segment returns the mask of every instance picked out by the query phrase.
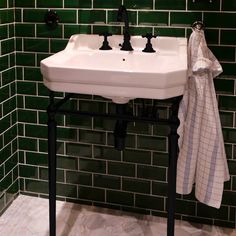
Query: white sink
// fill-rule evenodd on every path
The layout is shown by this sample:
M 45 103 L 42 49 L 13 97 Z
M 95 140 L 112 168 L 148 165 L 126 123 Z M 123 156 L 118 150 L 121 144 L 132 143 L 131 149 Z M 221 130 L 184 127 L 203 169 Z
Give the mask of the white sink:
M 142 52 L 146 44 L 146 40 L 140 36 L 131 36 L 131 44 L 134 49 L 133 51 L 121 51 L 119 45 L 123 40 L 123 35 L 114 35 L 108 38 L 109 43 L 113 50 L 104 51 L 100 49 L 104 38 L 97 35 L 90 35 L 76 34 L 71 37 L 65 49 L 41 61 L 41 71 L 44 80 L 44 84 L 52 91 L 98 95 L 111 99 L 117 103 L 126 103 L 131 99 L 137 98 L 164 99 L 177 96 L 182 95 L 187 78 L 187 38 L 165 37 L 158 37 L 152 40 L 153 47 L 157 53 L 146 53 Z

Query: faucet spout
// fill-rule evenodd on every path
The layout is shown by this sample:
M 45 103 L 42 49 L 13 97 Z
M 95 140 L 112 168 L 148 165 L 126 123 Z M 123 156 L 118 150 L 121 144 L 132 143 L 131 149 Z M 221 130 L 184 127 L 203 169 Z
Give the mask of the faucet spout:
M 125 25 L 123 33 L 124 37 L 124 41 L 122 45 L 121 50 L 130 51 L 134 50 L 133 49 L 131 45 L 130 40 L 131 36 L 130 38 L 129 27 L 129 20 L 128 13 L 124 5 L 121 5 L 118 10 L 117 19 L 117 21 L 121 22 L 123 20 Z

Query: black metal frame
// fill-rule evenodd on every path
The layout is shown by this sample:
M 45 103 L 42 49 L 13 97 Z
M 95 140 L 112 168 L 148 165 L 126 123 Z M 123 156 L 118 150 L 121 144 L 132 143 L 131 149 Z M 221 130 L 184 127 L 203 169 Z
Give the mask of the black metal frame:
M 47 110 L 48 116 L 48 157 L 49 179 L 49 206 L 50 228 L 50 236 L 56 236 L 56 164 L 56 151 L 57 129 L 56 114 L 72 115 L 85 116 L 100 117 L 108 119 L 113 119 L 126 122 L 131 121 L 140 121 L 144 122 L 153 123 L 168 124 L 170 127 L 170 132 L 168 138 L 169 163 L 168 174 L 168 202 L 167 209 L 168 213 L 167 232 L 167 236 L 174 236 L 175 218 L 176 181 L 176 171 L 178 151 L 178 138 L 177 129 L 179 125 L 178 113 L 179 103 L 182 97 L 183 96 L 176 97 L 172 99 L 171 114 L 170 119 L 160 119 L 157 117 L 142 117 L 119 113 L 118 114 L 100 113 L 93 112 L 73 111 L 60 108 L 64 103 L 74 96 L 74 94 L 68 94 L 62 99 L 55 103 L 54 92 L 50 91 L 50 103 Z

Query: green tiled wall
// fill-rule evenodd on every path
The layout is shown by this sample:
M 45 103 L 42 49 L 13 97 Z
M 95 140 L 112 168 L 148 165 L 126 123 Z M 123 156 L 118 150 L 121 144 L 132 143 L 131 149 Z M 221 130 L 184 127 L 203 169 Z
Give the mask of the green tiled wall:
M 17 126 L 16 97 L 15 68 L 15 49 L 14 45 L 15 41 L 14 36 L 14 14 L 13 1 L 4 0 L 0 2 L 0 212 L 5 209 L 14 198 L 14 197 L 18 191 L 18 166 L 17 143 Z
M 231 227 L 235 227 L 236 189 L 235 167 L 236 163 L 236 119 L 235 115 L 236 107 L 235 77 L 236 73 L 236 39 L 235 35 L 236 29 L 235 19 L 236 15 L 236 6 L 233 1 L 223 0 L 215 0 L 211 3 L 201 0 L 192 1 L 178 0 L 85 0 L 81 1 L 61 0 L 48 1 L 44 0 L 29 1 L 25 0 L 15 0 L 15 41 L 11 40 L 5 28 L 1 29 L 8 40 L 4 45 L 4 50 L 8 55 L 14 42 L 16 53 L 16 72 L 18 120 L 18 137 L 20 189 L 21 193 L 43 196 L 47 195 L 47 118 L 45 110 L 48 103 L 48 90 L 43 86 L 39 68 L 40 60 L 64 48 L 71 34 L 80 33 L 96 34 L 106 30 L 114 34 L 120 34 L 123 27 L 116 22 L 117 8 L 122 4 L 126 5 L 129 11 L 131 26 L 130 30 L 133 35 L 140 35 L 147 32 L 151 32 L 162 36 L 189 36 L 191 29 L 191 24 L 196 20 L 204 20 L 206 27 L 206 38 L 209 46 L 219 59 L 224 69 L 223 75 L 215 80 L 215 84 L 219 106 L 231 176 L 231 180 L 225 184 L 222 207 L 218 210 L 207 207 L 197 202 L 193 194 L 186 196 L 178 195 L 177 204 L 177 218 L 192 221 Z M 59 199 L 147 214 L 166 216 L 167 167 L 168 163 L 167 142 L 168 127 L 157 125 L 153 126 L 145 124 L 129 124 L 125 152 L 120 152 L 113 149 L 113 136 L 114 122 L 100 119 L 69 117 L 58 116 L 58 139 L 57 190 Z M 114 105 L 109 101 L 97 96 L 77 95 L 79 96 L 67 105 L 71 108 L 97 111 L 114 110 Z M 44 15 L 48 8 L 56 9 L 60 17 L 59 27 L 55 31 L 48 30 L 43 21 Z M 158 103 L 159 109 L 162 117 L 167 117 L 169 113 L 168 104 Z M 11 19 L 11 7 L 7 5 L 7 13 L 0 13 L 7 19 Z M 135 105 L 136 110 L 140 110 L 141 104 L 137 98 L 130 106 Z M 8 60 L 4 57 L 0 66 L 4 68 Z M 2 107 L 1 112 L 13 112 Z M 12 91 L 9 87 L 4 91 Z M 145 101 L 151 105 L 152 101 Z M 58 98 L 63 95 L 58 93 Z M 4 101 L 9 99 L 4 96 Z

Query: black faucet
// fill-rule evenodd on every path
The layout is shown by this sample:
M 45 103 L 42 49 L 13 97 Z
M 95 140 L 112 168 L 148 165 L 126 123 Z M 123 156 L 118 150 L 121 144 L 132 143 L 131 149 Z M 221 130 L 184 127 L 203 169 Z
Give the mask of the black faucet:
M 124 37 L 124 41 L 121 47 L 121 50 L 130 51 L 134 50 L 133 49 L 130 42 L 129 24 L 128 12 L 127 11 L 125 7 L 126 6 L 121 5 L 118 10 L 117 19 L 117 21 L 121 22 L 122 20 L 122 18 L 125 24 L 124 32 L 123 33 Z

